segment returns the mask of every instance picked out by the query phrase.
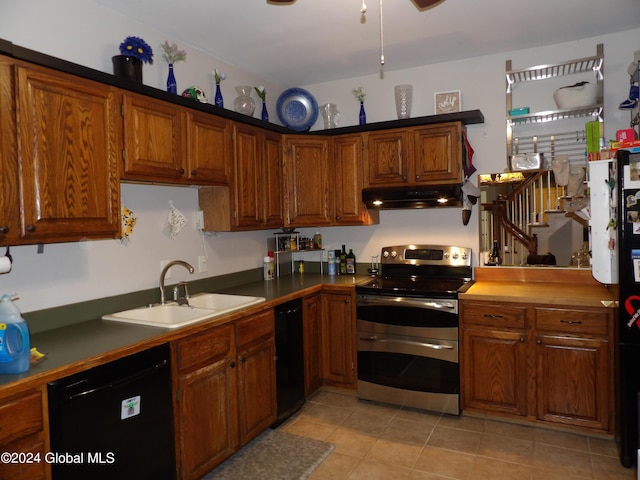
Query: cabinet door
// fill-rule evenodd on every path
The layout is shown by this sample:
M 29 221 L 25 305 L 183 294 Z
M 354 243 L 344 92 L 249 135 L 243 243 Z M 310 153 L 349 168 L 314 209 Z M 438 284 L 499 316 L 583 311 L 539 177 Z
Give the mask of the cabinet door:
M 413 130 L 413 148 L 414 176 L 412 181 L 419 184 L 440 183 L 460 183 L 462 179 L 462 173 L 461 124 L 457 122 L 417 128 Z
M 122 177 L 128 179 L 153 181 L 151 180 L 178 182 L 182 181 L 186 178 L 184 165 L 183 150 L 184 141 L 183 137 L 184 111 L 181 107 L 148 97 L 131 93 L 125 93 L 123 103 L 123 110 L 125 126 L 124 140 L 125 144 L 125 156 Z
M 230 160 L 232 147 L 231 136 L 231 122 L 226 119 L 209 114 L 190 110 L 187 114 L 186 134 L 187 138 L 187 177 L 192 183 L 207 184 L 228 185 L 230 178 Z
M 550 335 L 538 335 L 537 342 L 537 418 L 545 421 L 594 428 L 606 431 L 610 428 L 609 419 L 610 400 L 609 395 L 608 350 L 609 346 L 606 340 L 599 339 L 567 337 Z
M 287 197 L 287 224 L 297 226 L 310 226 L 327 225 L 332 223 L 332 218 L 330 201 L 331 195 L 330 171 L 329 166 L 329 139 L 315 136 L 294 135 L 285 137 L 285 153 L 286 157 L 285 170 Z
M 240 445 L 243 445 L 274 423 L 277 415 L 277 407 L 275 361 L 275 325 L 273 311 L 268 310 L 259 314 L 250 316 L 238 322 L 236 328 L 238 355 L 238 377 L 239 433 Z
M 524 331 L 504 331 L 470 328 L 463 331 L 463 345 L 461 350 L 462 396 L 462 408 L 475 408 L 524 416 L 527 416 L 527 395 L 526 336 Z
M 236 379 L 232 362 L 227 357 L 198 370 L 179 376 L 177 402 L 179 410 L 177 414 L 179 455 L 178 463 L 182 479 L 198 479 L 232 454 L 235 450 L 237 434 Z
M 320 298 L 317 294 L 303 299 L 303 330 L 304 372 L 304 383 L 305 397 L 308 397 L 321 387 L 322 383 L 321 370 L 321 321 Z
M 364 185 L 363 144 L 362 134 L 356 134 L 335 137 L 333 141 L 333 153 L 335 178 L 334 187 L 335 223 L 339 225 L 358 225 L 378 223 L 378 211 L 368 212 L 362 201 L 362 190 Z
M 262 165 L 261 158 L 262 148 L 259 131 L 257 127 L 235 123 L 234 128 L 234 161 L 232 191 L 233 201 L 233 206 L 232 220 L 235 227 L 240 229 L 260 227 L 262 222 L 262 203 L 261 199 L 262 189 L 261 181 L 262 177 Z
M 5 244 L 15 244 L 20 235 L 19 201 L 20 197 L 18 167 L 17 133 L 16 126 L 16 109 L 14 93 L 15 89 L 14 84 L 14 67 L 6 57 L 0 57 L 0 133 L 0 183 L 2 190 L 0 197 L 0 243 Z
M 176 387 L 174 424 L 176 432 L 177 462 L 180 479 L 198 479 L 233 453 L 237 446 L 237 397 L 235 339 L 235 332 L 232 325 L 225 325 L 187 337 L 172 344 L 172 359 L 178 373 Z
M 17 70 L 19 143 L 22 184 L 22 244 L 49 241 L 70 241 L 85 238 L 114 238 L 120 234 L 118 159 L 120 155 L 122 121 L 120 117 L 119 94 L 114 88 L 70 75 L 34 66 L 19 66 Z
M 365 182 L 367 187 L 374 186 L 402 186 L 410 182 L 409 153 L 411 136 L 407 129 L 398 129 L 388 131 L 370 132 L 366 134 L 367 154 L 365 165 Z
M 274 132 L 264 131 L 262 146 L 263 150 L 262 169 L 263 197 L 263 216 L 265 228 L 283 227 L 284 223 L 284 205 L 283 182 L 283 162 L 282 135 Z
M 355 322 L 354 303 L 351 294 L 337 293 L 327 293 L 322 295 L 322 377 L 326 384 L 353 387 L 355 383 Z

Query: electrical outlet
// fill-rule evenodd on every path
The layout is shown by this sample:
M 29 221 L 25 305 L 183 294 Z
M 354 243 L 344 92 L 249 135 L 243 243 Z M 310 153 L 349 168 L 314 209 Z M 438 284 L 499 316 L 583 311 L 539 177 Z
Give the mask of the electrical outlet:
M 207 257 L 205 256 L 199 256 L 198 259 L 198 269 L 199 273 L 203 273 L 207 271 Z
M 161 260 L 161 271 L 162 271 L 169 262 L 170 264 L 170 260 Z M 165 279 L 167 279 L 171 278 L 171 269 L 168 269 L 170 270 L 166 272 Z

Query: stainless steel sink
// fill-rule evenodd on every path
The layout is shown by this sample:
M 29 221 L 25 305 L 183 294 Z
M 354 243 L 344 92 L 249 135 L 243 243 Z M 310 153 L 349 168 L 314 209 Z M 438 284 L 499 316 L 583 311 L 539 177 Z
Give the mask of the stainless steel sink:
M 106 315 L 101 318 L 107 320 L 166 328 L 176 328 L 209 319 L 265 301 L 265 298 L 225 294 L 215 294 L 211 293 L 196 295 L 190 298 L 190 305 L 179 305 L 175 303 L 170 303 L 137 308 Z

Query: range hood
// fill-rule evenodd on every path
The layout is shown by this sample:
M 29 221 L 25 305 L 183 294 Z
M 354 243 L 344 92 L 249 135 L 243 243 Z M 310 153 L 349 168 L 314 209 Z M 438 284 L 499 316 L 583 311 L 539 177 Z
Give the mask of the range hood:
M 462 206 L 462 185 L 454 184 L 444 185 L 433 185 L 398 187 L 386 187 L 366 188 L 362 190 L 362 199 L 366 206 L 373 209 L 410 209 L 433 208 Z

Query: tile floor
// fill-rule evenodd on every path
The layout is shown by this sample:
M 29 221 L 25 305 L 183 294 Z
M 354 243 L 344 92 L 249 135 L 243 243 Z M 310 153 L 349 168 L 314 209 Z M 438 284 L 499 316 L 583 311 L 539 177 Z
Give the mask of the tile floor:
M 470 416 L 452 417 L 358 400 L 353 392 L 324 388 L 308 400 L 300 411 L 279 427 L 284 431 L 329 442 L 335 445 L 335 449 L 311 475 L 310 480 L 396 480 L 443 480 L 447 479 L 470 480 L 585 480 L 636 480 L 636 470 L 623 468 L 618 461 L 614 440 L 605 439 Z

